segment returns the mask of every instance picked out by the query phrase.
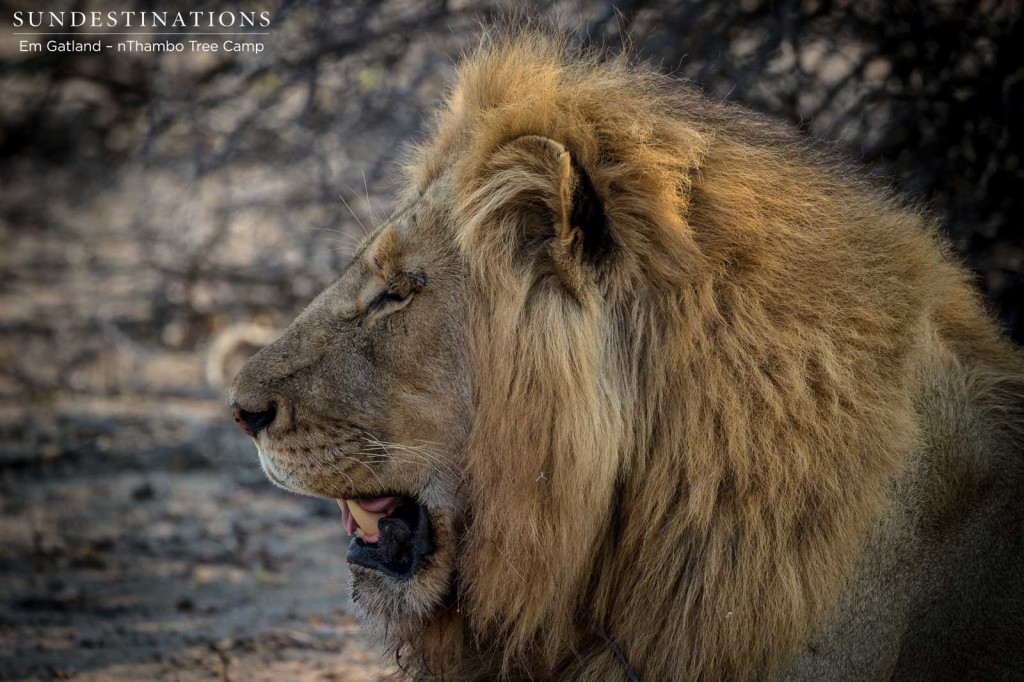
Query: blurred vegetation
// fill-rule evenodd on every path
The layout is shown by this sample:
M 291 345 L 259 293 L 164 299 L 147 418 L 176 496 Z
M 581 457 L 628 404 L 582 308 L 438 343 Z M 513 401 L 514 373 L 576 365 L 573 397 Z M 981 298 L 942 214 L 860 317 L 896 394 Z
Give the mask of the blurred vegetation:
M 0 400 L 49 405 L 69 396 L 215 398 L 226 373 L 208 353 L 231 347 L 217 338 L 246 324 L 261 329 L 235 335 L 258 346 L 267 329 L 281 328 L 340 269 L 362 229 L 389 209 L 391 182 L 404 144 L 420 135 L 451 74 L 453 60 L 498 9 L 478 0 L 233 3 L 199 2 L 198 9 L 269 10 L 273 19 L 263 54 L 16 53 L 9 35 L 0 62 L 0 184 L 0 234 L 5 277 L 0 289 L 0 336 L 8 375 L 0 377 Z M 790 122 L 809 135 L 834 141 L 883 179 L 934 209 L 1013 336 L 1024 339 L 1024 231 L 1020 225 L 1024 180 L 1021 157 L 1024 116 L 1024 65 L 1016 48 L 1024 39 L 1021 4 L 1013 1 L 742 0 L 535 3 L 528 13 L 564 25 L 584 41 L 619 47 L 628 37 L 640 55 L 697 84 L 713 97 L 732 100 Z M 155 9 L 147 0 L 121 4 L 121 8 Z

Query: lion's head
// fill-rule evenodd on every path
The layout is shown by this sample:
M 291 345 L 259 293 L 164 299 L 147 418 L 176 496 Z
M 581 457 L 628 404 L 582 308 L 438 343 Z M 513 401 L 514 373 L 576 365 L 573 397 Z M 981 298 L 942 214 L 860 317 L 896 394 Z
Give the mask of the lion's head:
M 649 679 L 739 679 L 761 675 L 788 654 L 831 604 L 899 456 L 916 438 L 907 384 L 914 350 L 938 253 L 917 216 L 855 180 L 791 135 L 618 60 L 567 54 L 558 39 L 521 35 L 490 42 L 466 59 L 432 138 L 415 152 L 406 193 L 393 217 L 366 238 L 343 274 L 306 309 L 282 337 L 247 363 L 231 390 L 237 418 L 255 438 L 267 477 L 291 491 L 343 500 L 355 604 L 412 668 L 424 674 L 606 679 L 623 673 L 622 657 Z
M 263 468 L 273 483 L 302 494 L 336 498 L 353 539 L 348 555 L 354 575 L 354 600 L 369 616 L 378 615 L 385 622 L 403 622 L 428 616 L 451 592 L 455 569 L 455 543 L 464 512 L 459 457 L 472 425 L 472 377 L 467 339 L 467 269 L 452 236 L 450 189 L 441 181 L 408 203 L 366 240 L 340 278 L 312 302 L 279 340 L 261 351 L 247 363 L 235 380 L 232 395 L 237 417 L 257 443 Z M 368 536 L 360 526 L 374 525 L 381 524 Z

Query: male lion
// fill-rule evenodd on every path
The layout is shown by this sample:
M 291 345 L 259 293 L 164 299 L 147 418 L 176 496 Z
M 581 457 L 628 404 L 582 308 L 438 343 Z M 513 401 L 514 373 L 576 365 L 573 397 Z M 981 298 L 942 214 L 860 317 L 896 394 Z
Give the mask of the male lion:
M 431 139 L 417 150 L 399 211 L 365 240 L 340 278 L 311 303 L 279 340 L 250 359 L 231 389 L 235 418 L 255 440 L 266 476 L 289 491 L 338 499 L 348 532 L 353 602 L 414 679 L 651 680 L 851 680 L 1020 679 L 1024 674 L 1024 359 L 1002 336 L 926 214 L 867 182 L 836 158 L 775 125 L 619 60 L 567 51 L 559 39 L 524 34 L 488 40 L 465 60 Z

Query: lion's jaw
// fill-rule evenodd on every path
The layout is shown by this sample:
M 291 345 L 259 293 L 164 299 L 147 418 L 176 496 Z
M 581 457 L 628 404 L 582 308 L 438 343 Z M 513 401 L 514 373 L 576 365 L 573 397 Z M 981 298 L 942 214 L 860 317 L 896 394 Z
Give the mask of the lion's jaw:
M 311 480 L 296 464 L 295 458 L 273 444 L 272 440 L 261 433 L 256 439 L 258 456 L 265 475 L 275 485 L 296 494 L 334 498 L 340 507 L 341 525 L 347 535 L 347 550 L 352 578 L 350 596 L 363 621 L 391 644 L 398 645 L 407 639 L 401 631 L 422 624 L 451 591 L 454 571 L 454 529 L 461 520 L 458 505 L 453 503 L 455 492 L 442 472 L 427 466 L 411 466 L 406 462 L 394 468 L 373 458 L 357 463 L 348 455 L 321 454 L 314 462 L 315 479 Z M 372 533 L 363 528 L 374 521 L 376 526 Z M 378 495 L 383 486 L 390 494 Z

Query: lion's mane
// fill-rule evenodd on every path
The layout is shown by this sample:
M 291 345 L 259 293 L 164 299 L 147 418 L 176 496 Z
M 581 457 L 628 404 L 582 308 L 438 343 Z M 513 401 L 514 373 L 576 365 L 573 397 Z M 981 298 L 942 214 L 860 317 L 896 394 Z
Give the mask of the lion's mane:
M 960 267 L 950 261 L 927 215 L 861 178 L 834 156 L 758 117 L 706 98 L 628 61 L 568 51 L 559 39 L 529 33 L 490 38 L 464 60 L 433 137 L 418 150 L 410 171 L 420 192 L 445 171 L 453 178 L 454 223 L 472 274 L 470 343 L 474 360 L 476 414 L 465 461 L 469 516 L 459 564 L 459 635 L 439 634 L 436 645 L 475 651 L 505 672 L 598 679 L 620 665 L 595 631 L 604 632 L 645 679 L 751 679 L 774 669 L 823 618 L 834 603 L 893 479 L 923 437 L 913 397 L 938 343 L 963 358 L 1010 358 Z M 555 276 L 523 259 L 524 216 L 548 200 L 543 174 L 503 152 L 510 141 L 530 134 L 562 143 L 591 179 L 611 231 L 610 253 L 594 265 L 594 285 L 566 294 Z

